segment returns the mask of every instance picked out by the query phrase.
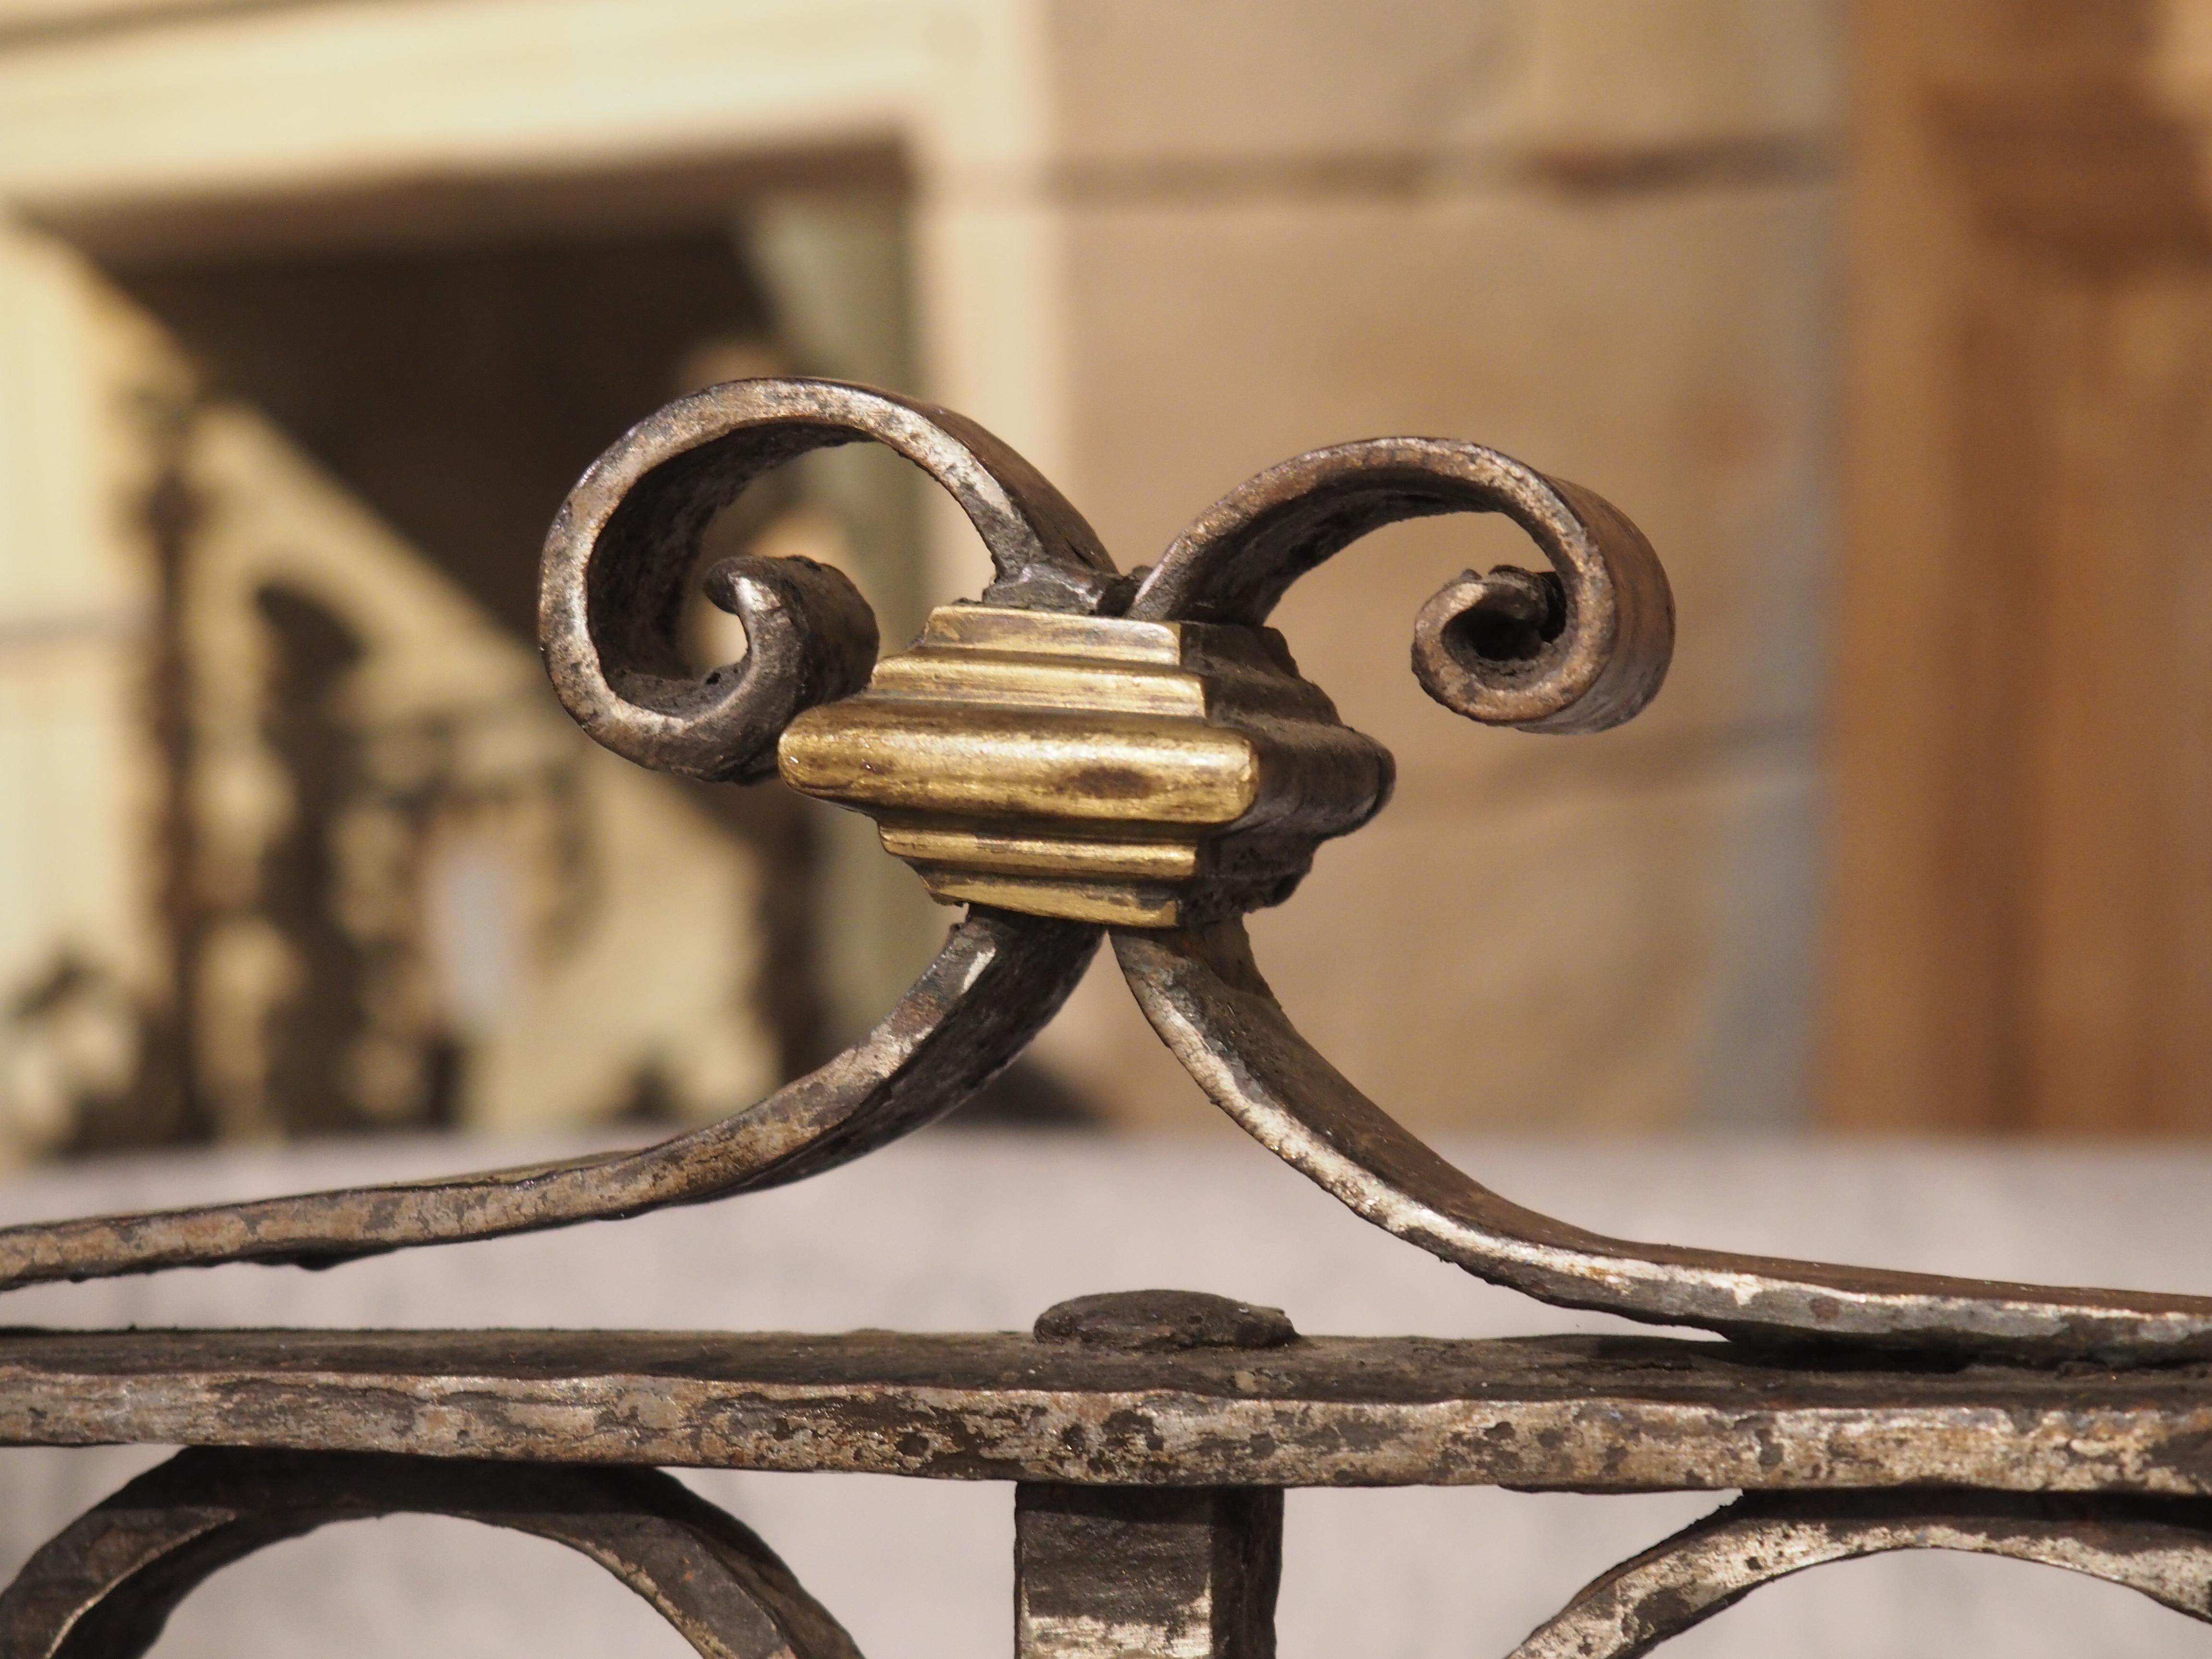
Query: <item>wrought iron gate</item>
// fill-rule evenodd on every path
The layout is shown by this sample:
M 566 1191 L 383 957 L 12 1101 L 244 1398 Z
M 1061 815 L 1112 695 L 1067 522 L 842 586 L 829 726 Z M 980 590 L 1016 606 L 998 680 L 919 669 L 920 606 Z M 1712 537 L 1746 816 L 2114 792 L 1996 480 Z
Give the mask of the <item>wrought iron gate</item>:
M 540 631 L 556 690 L 587 732 L 641 765 L 734 783 L 770 777 L 866 812 L 939 899 L 970 907 L 939 956 L 879 1026 L 825 1066 L 728 1120 L 641 1150 L 436 1181 L 0 1230 L 0 1287 L 244 1261 L 307 1265 L 711 1201 L 818 1174 L 945 1115 L 1008 1062 L 1055 1012 L 1105 937 L 1150 1023 L 1209 1097 L 1257 1140 L 1369 1221 L 1479 1276 L 1549 1302 L 1725 1336 L 1456 1340 L 1302 1336 L 1279 1312 L 1187 1291 L 1091 1296 L 1045 1311 L 1031 1334 L 806 1336 L 608 1332 L 0 1331 L 0 1443 L 185 1444 L 47 1544 L 0 1600 L 0 1659 L 140 1653 L 178 1601 L 218 1566 L 331 1521 L 407 1511 L 455 1515 L 556 1539 L 616 1572 L 707 1655 L 830 1659 L 853 1644 L 758 1537 L 659 1471 L 664 1466 L 859 1471 L 1014 1484 L 1018 1651 L 1027 1657 L 1270 1653 L 1285 1487 L 1477 1483 L 1587 1492 L 1740 1489 L 1742 1498 L 1591 1584 L 1517 1650 L 1524 1656 L 1639 1654 L 1780 1575 L 1881 1550 L 1940 1547 L 2004 1554 L 2094 1574 L 2212 1620 L 2212 1300 L 1940 1279 L 1612 1240 L 1512 1205 L 1438 1158 L 1307 1046 L 1267 992 L 1240 918 L 1291 896 L 1321 840 L 1356 829 L 1388 799 L 1390 756 L 1342 724 L 1264 620 L 1296 578 L 1381 525 L 1422 514 L 1501 511 L 1528 532 L 1549 568 L 1462 574 L 1419 613 L 1413 667 L 1432 697 L 1474 720 L 1544 732 L 1595 732 L 1631 718 L 1656 693 L 1672 650 L 1672 599 L 1649 544 L 1601 498 L 1469 442 L 1388 438 L 1313 452 L 1256 476 L 1200 516 L 1150 570 L 1121 574 L 1079 514 L 1018 456 L 963 416 L 877 391 L 819 381 L 754 380 L 683 398 L 631 430 L 586 474 L 555 521 L 543 565 Z M 676 623 L 706 521 L 757 476 L 811 449 L 871 439 L 906 455 L 956 498 L 996 566 L 981 603 L 940 608 L 912 649 L 878 662 L 875 619 L 842 574 L 800 559 L 726 561 L 706 584 L 749 635 L 744 659 L 695 678 L 678 656 Z

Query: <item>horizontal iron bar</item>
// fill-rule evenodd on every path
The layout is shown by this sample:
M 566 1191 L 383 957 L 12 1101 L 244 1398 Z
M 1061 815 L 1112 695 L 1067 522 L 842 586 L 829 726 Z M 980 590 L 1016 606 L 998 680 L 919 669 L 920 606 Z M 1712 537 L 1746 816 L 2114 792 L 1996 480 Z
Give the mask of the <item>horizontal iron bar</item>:
M 541 1461 L 880 1473 L 932 1478 L 1142 1485 L 1483 1485 L 1597 1491 L 1826 1488 L 1937 1485 L 2014 1490 L 2212 1495 L 2212 1365 L 2146 1369 L 1961 1367 L 1785 1363 L 1716 1342 L 1596 1337 L 1480 1340 L 1305 1337 L 1275 1348 L 1139 1352 L 1006 1334 L 818 1334 L 548 1331 L 15 1331 L 0 1333 L 0 1444 L 159 1443 L 381 1451 Z

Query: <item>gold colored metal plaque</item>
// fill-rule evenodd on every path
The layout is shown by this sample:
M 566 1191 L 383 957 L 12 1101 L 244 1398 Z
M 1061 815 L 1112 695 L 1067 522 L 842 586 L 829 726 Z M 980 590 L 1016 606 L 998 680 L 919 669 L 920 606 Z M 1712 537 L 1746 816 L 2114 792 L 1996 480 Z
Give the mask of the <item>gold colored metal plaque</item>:
M 779 742 L 779 769 L 792 787 L 875 817 L 886 850 L 914 865 L 939 901 L 1133 927 L 1176 927 L 1282 901 L 1306 871 L 1317 842 L 1363 824 L 1387 799 L 1394 769 L 1387 750 L 1341 725 L 1327 696 L 1299 678 L 1279 635 L 1267 628 L 1119 620 L 956 604 L 932 613 L 915 648 L 882 661 L 861 694 L 806 711 L 790 724 Z

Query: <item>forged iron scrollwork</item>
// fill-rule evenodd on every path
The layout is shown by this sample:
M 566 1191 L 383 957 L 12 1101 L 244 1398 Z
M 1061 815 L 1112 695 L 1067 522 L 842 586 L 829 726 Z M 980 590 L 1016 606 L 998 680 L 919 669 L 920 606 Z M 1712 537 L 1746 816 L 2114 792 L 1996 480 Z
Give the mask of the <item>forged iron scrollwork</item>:
M 1861 1346 L 2043 1358 L 2095 1355 L 2112 1360 L 2200 1355 L 2212 1344 L 2212 1304 L 2198 1297 L 2039 1287 L 1813 1263 L 1611 1239 L 1517 1206 L 1489 1191 L 1434 1152 L 1341 1075 L 1298 1034 L 1258 973 L 1241 922 L 1197 933 L 1115 933 L 1115 945 L 1126 976 L 1149 1021 L 1210 1098 L 1257 1140 L 1366 1219 L 1479 1276 L 1556 1304 L 1601 1310 L 1649 1322 L 1701 1328 L 1755 1342 L 1845 1341 Z
M 707 1659 L 860 1659 L 849 1636 L 751 1530 L 659 1470 L 544 1467 L 467 1460 L 191 1449 L 126 1485 L 41 1547 L 0 1598 L 0 1653 L 7 1659 L 135 1659 L 154 1645 L 173 1609 L 214 1572 L 263 1548 L 337 1522 L 409 1513 L 457 1517 L 543 1537 L 591 1557 L 646 1600 Z
M 1454 712 L 1485 723 L 1557 733 L 1600 732 L 1632 718 L 1658 693 L 1672 656 L 1673 596 L 1656 556 L 1633 523 L 1591 490 L 1548 477 L 1481 445 L 1434 438 L 1383 438 L 1313 451 L 1260 473 L 1206 510 L 1171 544 L 1130 605 L 1132 617 L 1261 625 L 1294 581 L 1361 537 L 1395 521 L 1462 512 L 1502 512 L 1525 531 L 1547 556 L 1551 570 L 1535 574 L 1512 566 L 1455 578 L 1423 606 L 1415 623 L 1413 670 L 1426 692 Z
M 954 1109 L 1051 1019 L 1110 931 L 1120 967 L 1153 1029 L 1217 1105 L 1264 1146 L 1367 1220 L 1479 1276 L 1550 1302 L 1723 1333 L 1735 1343 L 1600 1338 L 1487 1343 L 1302 1337 L 1278 1310 L 1172 1291 L 1083 1297 L 1048 1312 L 1031 1335 L 201 1332 L 0 1332 L 0 1440 L 195 1443 L 61 1533 L 0 1598 L 0 1659 L 85 1659 L 143 1653 L 179 1600 L 222 1564 L 330 1522 L 407 1511 L 459 1516 L 549 1537 L 591 1555 L 650 1600 L 703 1653 L 734 1659 L 855 1659 L 850 1638 L 756 1536 L 661 1474 L 625 1465 L 678 1462 L 1016 1481 L 1018 1659 L 1161 1651 L 1253 1659 L 1270 1655 L 1285 1486 L 1483 1483 L 1561 1490 L 1747 1489 L 1749 1495 L 1599 1580 L 1523 1644 L 1516 1659 L 1626 1659 L 1787 1573 L 1885 1549 L 1978 1550 L 2075 1569 L 2212 1618 L 2212 1300 L 1942 1279 L 1612 1240 L 1507 1202 L 1437 1156 L 1303 1041 L 1254 963 L 1243 915 L 1290 896 L 1319 845 L 1381 811 L 1393 782 L 1388 751 L 1345 726 L 1264 622 L 1295 580 L 1380 526 L 1425 514 L 1495 510 L 1528 532 L 1549 568 L 1463 573 L 1414 618 L 1413 668 L 1431 696 L 1477 721 L 1553 734 L 1600 731 L 1634 716 L 1660 689 L 1674 638 L 1667 579 L 1642 534 L 1601 497 L 1472 443 L 1391 437 L 1316 451 L 1259 474 L 1200 516 L 1142 580 L 1120 574 L 1081 516 L 1019 457 L 963 416 L 864 387 L 775 379 L 712 387 L 641 422 L 586 473 L 556 520 L 543 563 L 540 631 L 556 691 L 586 732 L 638 763 L 706 780 L 786 782 L 866 812 L 939 898 L 970 909 L 884 1022 L 828 1064 L 720 1122 L 636 1151 L 399 1185 L 0 1229 L 0 1286 L 243 1261 L 320 1265 L 379 1252 L 620 1218 L 789 1182 L 848 1162 Z M 746 629 L 744 659 L 695 674 L 678 650 L 677 627 L 708 520 L 758 475 L 812 449 L 870 440 L 894 448 L 955 497 L 994 561 L 982 603 L 940 608 L 912 649 L 878 662 L 876 619 L 842 573 L 803 559 L 724 561 L 703 586 Z
M 678 664 L 675 635 L 684 585 L 712 514 L 762 472 L 814 448 L 874 439 L 915 461 L 960 502 L 993 555 L 1000 597 L 1094 608 L 1127 593 L 1086 524 L 1020 457 L 962 417 L 877 392 L 817 382 L 753 381 L 720 387 L 674 403 L 627 433 L 579 482 L 549 536 L 541 586 L 542 642 L 556 693 L 592 736 L 638 763 L 701 777 L 756 778 L 787 720 L 811 703 L 857 689 L 875 657 L 874 617 L 842 574 L 802 560 L 728 561 L 712 573 L 708 592 L 746 624 L 747 659 L 689 679 Z M 412 1182 L 0 1229 L 0 1287 L 240 1261 L 321 1265 L 385 1252 L 611 1219 L 790 1182 L 837 1166 L 951 1110 L 1011 1061 L 1063 1003 L 1097 948 L 1099 930 L 1001 911 L 979 912 L 955 928 L 937 957 L 876 1028 L 814 1072 L 722 1121 L 634 1152 Z
M 777 738 L 798 713 L 860 690 L 875 661 L 878 638 L 874 616 L 844 574 L 807 560 L 743 558 L 721 562 L 708 576 L 708 596 L 744 623 L 749 646 L 744 659 L 695 677 L 682 662 L 677 623 L 707 523 L 757 477 L 813 450 L 876 441 L 912 461 L 956 499 L 994 559 L 991 601 L 1088 614 L 1126 601 L 1128 586 L 1081 515 L 1021 457 L 979 426 L 950 411 L 871 389 L 821 381 L 760 380 L 730 383 L 676 401 L 631 429 L 589 468 L 560 509 L 548 538 L 541 573 L 539 628 L 548 672 L 564 707 L 592 738 L 641 765 L 709 779 L 752 782 L 775 775 Z
M 1942 1550 L 1997 1555 L 2064 1569 L 2125 1586 L 2191 1618 L 2212 1623 L 2212 1507 L 2200 1501 L 1962 1492 L 1897 1493 L 1764 1493 L 1745 1496 L 1595 1581 L 1516 1649 L 1509 1659 L 1634 1659 L 1736 1603 L 1756 1589 L 1807 1569 L 1875 1554 L 1903 1550 Z
M 319 1266 L 392 1251 L 611 1219 L 787 1183 L 836 1167 L 951 1110 L 1012 1059 L 1067 997 L 1097 946 L 1097 929 L 993 913 L 969 917 L 886 1018 L 854 1047 L 736 1115 L 642 1149 L 467 1175 L 228 1204 L 0 1228 L 0 1287 L 242 1261 Z
M 1626 518 L 1595 495 L 1469 442 L 1393 437 L 1317 451 L 1261 473 L 1200 516 L 1139 585 L 1121 574 L 1075 509 L 1008 447 L 959 416 L 860 386 L 773 379 L 732 383 L 682 399 L 639 425 L 586 472 L 557 519 L 546 550 L 540 614 L 548 667 L 564 704 L 593 737 L 641 763 L 714 779 L 763 777 L 773 751 L 793 785 L 867 811 L 942 898 L 973 903 L 938 959 L 881 1026 L 817 1072 L 717 1125 L 637 1152 L 389 1188 L 0 1230 L 0 1286 L 238 1260 L 310 1262 L 632 1214 L 786 1182 L 836 1165 L 942 1115 L 1008 1061 L 1060 1006 L 1109 924 L 1122 969 L 1155 1030 L 1218 1105 L 1258 1139 L 1365 1218 L 1482 1277 L 1552 1302 L 1766 1342 L 1830 1341 L 2031 1359 L 2085 1356 L 2129 1361 L 2212 1354 L 2212 1300 L 1996 1284 L 1614 1241 L 1509 1203 L 1447 1164 L 1351 1085 L 1297 1035 L 1253 964 L 1240 914 L 1288 896 L 1321 840 L 1364 823 L 1388 796 L 1388 754 L 1344 726 L 1262 622 L 1296 578 L 1383 524 L 1438 513 L 1500 511 L 1529 532 L 1550 568 L 1463 574 L 1426 605 L 1414 623 L 1413 667 L 1431 696 L 1476 720 L 1548 733 L 1595 732 L 1631 718 L 1658 691 L 1672 648 L 1673 604 L 1656 556 Z M 874 619 L 842 574 L 802 561 L 733 561 L 709 574 L 708 591 L 747 626 L 746 659 L 693 678 L 677 655 L 676 620 L 707 520 L 760 472 L 814 448 L 867 439 L 911 459 L 960 502 L 995 562 L 983 605 L 940 610 L 915 651 L 875 665 Z

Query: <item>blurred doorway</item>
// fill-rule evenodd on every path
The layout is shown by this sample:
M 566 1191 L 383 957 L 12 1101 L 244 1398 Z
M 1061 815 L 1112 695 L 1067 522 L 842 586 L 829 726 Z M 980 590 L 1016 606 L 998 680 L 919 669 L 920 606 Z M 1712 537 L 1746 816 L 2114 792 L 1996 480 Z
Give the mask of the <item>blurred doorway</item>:
M 70 1103 L 60 1143 L 83 1146 L 462 1123 L 506 1128 L 713 1115 L 817 1063 L 871 1021 L 928 951 L 936 919 L 926 899 L 884 875 L 865 826 L 779 789 L 732 790 L 644 776 L 592 749 L 553 708 L 533 663 L 537 551 L 555 509 L 581 469 L 629 424 L 680 392 L 747 374 L 795 372 L 912 385 L 905 192 L 895 154 L 856 153 L 653 173 L 503 181 L 105 215 L 57 226 L 93 260 L 137 332 L 137 382 L 117 404 L 119 441 L 146 452 L 135 526 L 148 558 L 155 664 L 145 744 L 164 990 L 149 998 L 131 1077 Z M 896 458 L 846 451 L 809 459 L 752 490 L 710 529 L 706 561 L 744 547 L 823 558 L 854 575 L 895 642 L 919 623 L 916 490 Z M 685 628 L 702 665 L 743 653 L 742 629 L 702 604 Z M 57 1028 L 53 984 L 20 994 L 24 1018 Z

